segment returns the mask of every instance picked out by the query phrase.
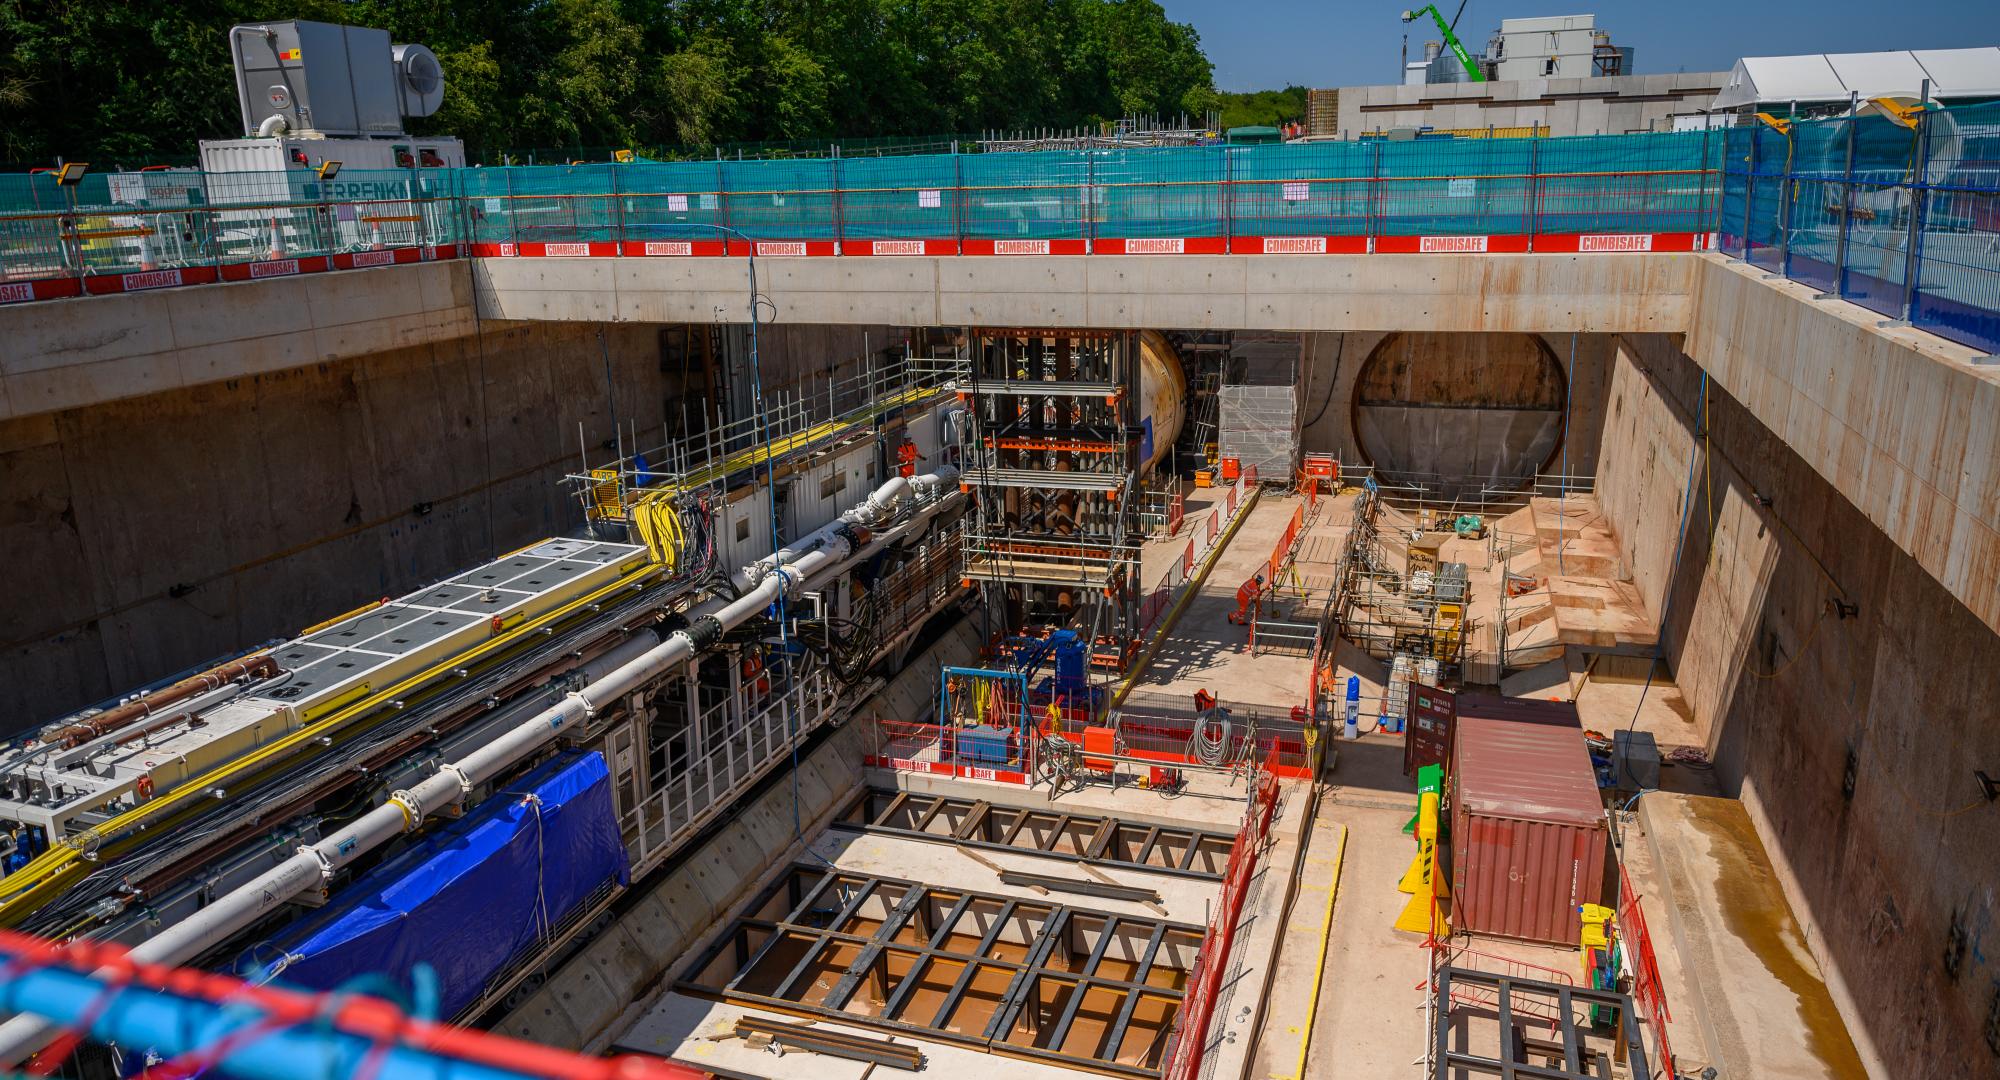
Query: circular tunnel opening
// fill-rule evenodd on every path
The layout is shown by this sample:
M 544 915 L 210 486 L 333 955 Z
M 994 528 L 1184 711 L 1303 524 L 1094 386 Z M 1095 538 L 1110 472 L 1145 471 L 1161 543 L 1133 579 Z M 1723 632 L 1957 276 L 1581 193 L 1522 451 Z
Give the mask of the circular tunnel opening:
M 1545 471 L 1562 448 L 1566 376 L 1555 354 L 1538 335 L 1515 333 L 1396 332 L 1380 341 L 1362 364 L 1353 396 L 1353 425 L 1359 450 L 1384 482 L 1425 486 L 1432 497 L 1463 498 L 1477 497 L 1482 489 L 1520 490 L 1531 486 L 1536 474 Z

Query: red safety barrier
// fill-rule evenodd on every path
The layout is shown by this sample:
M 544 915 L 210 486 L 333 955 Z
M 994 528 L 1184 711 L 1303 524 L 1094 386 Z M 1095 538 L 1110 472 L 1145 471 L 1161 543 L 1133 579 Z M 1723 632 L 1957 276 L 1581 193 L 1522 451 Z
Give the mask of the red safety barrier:
M 875 751 L 864 755 L 864 765 L 897 770 L 1023 785 L 1028 784 L 1033 771 L 1034 745 L 1015 746 L 1011 737 L 1007 761 L 1003 762 L 986 761 L 973 765 L 979 759 L 957 743 L 957 727 L 930 723 L 897 721 L 877 717 Z
M 1629 877 L 1621 865 L 1620 870 L 1621 900 L 1617 915 L 1618 927 L 1634 972 L 1632 995 L 1635 1004 L 1646 1011 L 1655 1033 L 1660 1066 L 1667 1077 L 1676 1075 L 1665 1025 L 1671 1020 L 1658 967 L 1656 955 L 1637 895 L 1632 888 Z
M 1270 772 L 1259 772 L 1257 790 L 1237 836 L 1205 939 L 1188 979 L 1162 1075 L 1165 1080 L 1191 1080 L 1199 1074 L 1208 1047 L 1209 1029 L 1217 992 L 1225 974 L 1235 932 L 1262 845 L 1267 837 L 1276 806 L 1277 780 Z
M 1166 523 L 1168 536 L 1171 537 L 1177 533 L 1184 520 L 1185 514 L 1185 498 L 1183 494 L 1176 492 L 1169 504 Z
M 1237 590 L 1238 609 L 1227 618 L 1231 623 L 1252 627 L 1250 641 L 1254 650 L 1254 621 L 1259 612 L 1261 597 L 1274 587 L 1278 574 L 1289 559 L 1303 529 L 1306 504 L 1298 507 L 1274 547 L 1272 555 Z

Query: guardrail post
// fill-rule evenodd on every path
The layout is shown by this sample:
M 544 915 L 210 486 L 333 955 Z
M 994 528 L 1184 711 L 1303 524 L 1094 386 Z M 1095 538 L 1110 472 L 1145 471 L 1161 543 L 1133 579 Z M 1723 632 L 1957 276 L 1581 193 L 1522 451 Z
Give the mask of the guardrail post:
M 1840 207 L 1831 290 L 1817 295 L 1814 299 L 1839 299 L 1845 294 L 1846 256 L 1851 226 L 1852 212 L 1853 174 L 1858 124 L 1857 112 L 1858 92 L 1851 91 L 1850 95 Z
M 838 145 L 831 147 L 829 162 L 832 195 L 831 200 L 835 248 L 836 254 L 844 254 L 844 219 L 840 176 L 841 162 Z
M 1098 193 L 1094 178 L 1095 150 L 1087 144 L 1084 149 L 1086 157 L 1086 184 L 1081 208 L 1086 242 L 1085 254 L 1094 254 L 1095 226 L 1095 213 L 1098 200 Z
M 507 186 L 507 198 L 506 207 L 508 232 L 510 237 L 509 244 L 514 248 L 514 254 L 519 255 L 518 215 L 515 201 L 512 168 L 508 165 L 503 171 Z
M 1747 263 L 1752 260 L 1753 240 L 1751 233 L 1754 216 L 1754 199 L 1758 153 L 1761 131 L 1753 126 L 1747 129 L 1749 148 L 1745 177 L 1742 246 L 1742 259 Z
M 1795 173 L 1796 163 L 1797 122 L 1795 117 L 1784 132 L 1787 144 L 1786 162 L 1783 175 L 1780 179 L 1779 238 L 1779 275 L 1789 275 L 1789 251 L 1795 203 L 1796 185 Z
M 1223 160 L 1222 198 L 1224 215 L 1225 252 L 1233 254 L 1234 226 L 1234 218 L 1233 157 L 1226 143 L 1219 147 Z
M 726 182 L 725 163 L 718 148 L 716 161 L 717 207 L 721 219 L 720 223 L 724 229 L 730 228 L 730 218 Z M 729 239 L 726 233 L 723 241 L 726 254 Z M 754 243 L 751 248 L 754 252 Z
M 1921 270 L 1922 221 L 1928 187 L 1930 118 L 1929 103 L 1930 80 L 1926 79 L 1922 85 L 1921 101 L 1925 111 L 1919 115 L 1916 131 L 1918 146 L 1916 169 L 1911 178 L 1909 220 L 1906 247 L 1903 294 L 1898 322 L 1905 325 L 1912 321 L 1917 279 Z
M 963 254 L 965 250 L 964 200 L 965 196 L 962 174 L 962 161 L 957 140 L 953 140 L 951 146 L 951 155 L 954 173 L 953 202 L 953 216 L 954 242 L 957 252 Z
M 1379 234 L 1378 206 L 1382 200 L 1383 164 L 1383 154 L 1386 137 L 1373 140 L 1372 169 L 1372 179 L 1370 184 L 1368 201 L 1364 213 L 1364 231 L 1370 242 L 1371 251 Z
M 1541 214 L 1540 201 L 1541 194 L 1539 150 L 1540 138 L 1530 138 L 1530 159 L 1528 173 L 1529 187 L 1527 231 L 1529 238 L 1529 250 L 1534 251 L 1534 240 L 1539 234 L 1539 222 Z
M 625 205 L 618 181 L 622 165 L 615 161 L 608 164 L 611 191 L 610 198 L 612 211 L 610 223 L 612 234 L 612 241 L 617 247 L 617 253 L 622 254 L 623 248 L 625 221 Z
M 1707 211 L 1707 195 L 1706 186 L 1708 174 L 1707 166 L 1708 162 L 1707 155 L 1710 129 L 1707 116 L 1704 112 L 1703 116 L 1702 141 L 1700 155 L 1701 167 L 1699 171 L 1696 211 L 1696 221 L 1701 222 L 1713 222 L 1717 226 L 1714 231 L 1719 234 L 1719 213 L 1711 216 Z M 1697 239 L 1697 251 L 1706 241 Z

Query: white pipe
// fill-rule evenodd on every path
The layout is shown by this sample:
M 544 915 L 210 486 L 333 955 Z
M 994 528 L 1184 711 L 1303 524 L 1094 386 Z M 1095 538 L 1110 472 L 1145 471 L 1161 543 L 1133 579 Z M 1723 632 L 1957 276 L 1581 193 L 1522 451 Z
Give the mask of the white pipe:
M 137 945 L 128 953 L 135 962 L 181 964 L 247 927 L 268 912 L 329 881 L 337 870 L 398 835 L 418 829 L 426 818 L 463 800 L 476 788 L 602 708 L 655 679 L 719 640 L 723 633 L 762 613 L 784 591 L 793 592 L 874 552 L 890 538 L 881 536 L 857 553 L 843 540 L 838 555 L 826 546 L 768 572 L 756 588 L 710 614 L 697 614 L 691 624 L 477 749 L 409 788 L 393 793 L 388 800 L 316 844 L 302 847 L 290 858 Z M 49 1041 L 59 1029 L 40 1018 L 24 1012 L 0 1024 L 0 1061 L 12 1066 Z M 906 527 L 922 525 L 957 494 L 954 469 L 945 474 L 932 474 L 913 484 L 898 476 L 882 486 L 866 505 L 873 507 L 886 491 L 898 501 L 913 488 L 941 494 L 924 503 Z
M 939 472 L 916 478 L 892 477 L 860 504 L 842 514 L 833 521 L 742 570 L 740 578 L 747 585 L 755 585 L 779 566 L 792 564 L 810 552 L 833 548 L 835 558 L 844 557 L 852 548 L 860 530 L 883 528 L 893 521 L 898 504 L 915 494 L 934 499 L 938 490 L 956 480 L 958 470 L 947 465 Z
M 288 128 L 289 122 L 284 116 L 275 114 L 265 118 L 259 125 L 257 129 L 257 137 L 268 138 L 276 136 Z

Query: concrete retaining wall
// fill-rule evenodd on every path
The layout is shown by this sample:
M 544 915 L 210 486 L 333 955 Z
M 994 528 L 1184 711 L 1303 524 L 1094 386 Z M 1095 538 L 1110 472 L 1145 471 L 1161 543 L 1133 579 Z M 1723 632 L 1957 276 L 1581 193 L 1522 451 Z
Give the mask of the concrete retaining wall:
M 583 423 L 596 461 L 611 457 L 599 444 L 614 437 L 604 352 L 610 355 L 620 419 L 657 434 L 664 404 L 653 327 L 610 327 L 601 348 L 596 326 L 541 324 L 393 349 L 0 423 L 0 474 L 7 478 L 0 506 L 0 593 L 7 597 L 0 639 L 0 682 L 12 688 L 4 725 L 9 733 L 188 666 L 415 587 L 580 522 L 580 510 L 555 481 L 578 466 L 578 424 Z
M 1813 301 L 1808 286 L 1765 280 L 1761 272 L 1716 255 L 1696 256 L 1698 299 L 1688 331 L 1686 351 L 1761 422 L 1985 622 L 2000 630 L 2000 367 L 1976 365 L 1973 350 L 1912 329 L 1882 329 L 1879 316 L 1851 304 Z
M 455 260 L 0 307 L 0 420 L 88 406 L 449 340 L 473 332 L 469 263 Z
M 1667 593 L 1666 656 L 1729 793 L 1740 795 L 1758 827 L 1813 953 L 1873 1075 L 1910 1080 L 1972 1080 L 2000 1067 L 1984 1033 L 2000 989 L 2000 954 L 1985 945 L 2000 917 L 1999 803 L 1986 802 L 1973 772 L 2000 760 L 2000 731 L 1988 703 L 2000 699 L 2000 636 L 1743 404 L 1710 380 L 1706 441 L 1699 437 L 1701 370 L 1664 337 L 1630 339 L 1621 346 L 1606 441 L 1606 495 L 1623 485 L 1627 493 L 1604 503 L 1642 587 Z M 1691 505 L 1684 550 L 1675 564 L 1671 546 L 1683 505 Z M 1834 612 L 1835 600 L 1856 605 L 1852 618 Z M 1687 483 L 1689 447 L 1697 451 L 1693 484 Z M 1755 936 L 1757 925 L 1730 926 L 1731 932 Z

